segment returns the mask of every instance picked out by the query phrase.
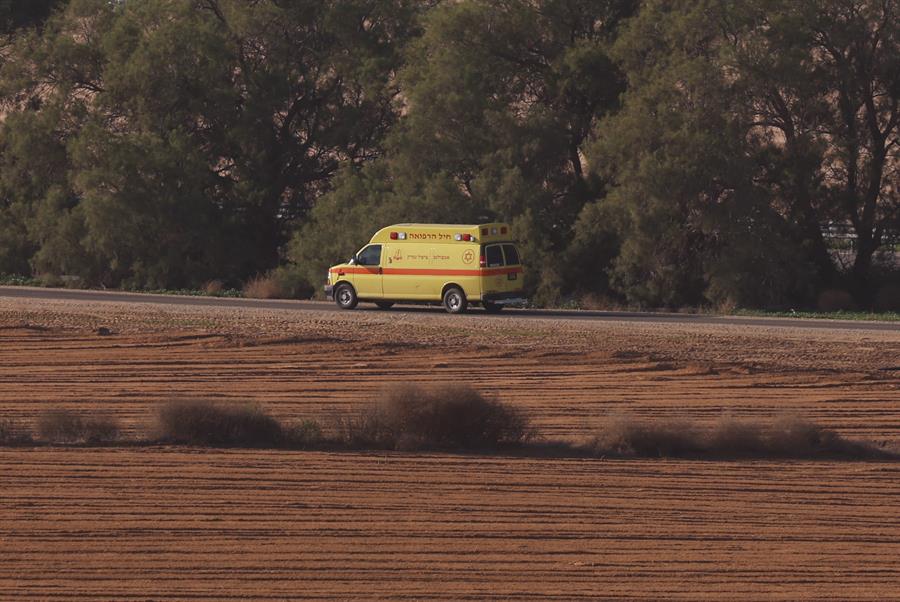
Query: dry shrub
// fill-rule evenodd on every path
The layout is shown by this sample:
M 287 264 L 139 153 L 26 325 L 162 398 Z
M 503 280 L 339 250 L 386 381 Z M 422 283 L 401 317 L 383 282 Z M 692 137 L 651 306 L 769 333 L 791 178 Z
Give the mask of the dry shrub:
M 527 420 L 521 412 L 497 400 L 486 398 L 468 385 L 446 385 L 425 388 L 411 385 L 391 387 L 384 392 L 383 399 L 362 410 L 358 415 L 339 421 L 338 430 L 343 443 L 355 448 L 368 448 L 402 450 L 440 449 L 479 450 L 522 444 L 531 437 Z
M 36 279 L 38 280 L 40 286 L 45 287 L 58 288 L 64 286 L 64 281 L 59 275 L 51 273 L 42 273 L 37 275 Z
M 622 302 L 610 296 L 597 293 L 587 293 L 578 297 L 577 302 L 578 307 L 583 310 L 606 311 L 623 311 L 629 309 Z
M 284 440 L 282 427 L 278 421 L 261 409 L 258 405 L 249 403 L 221 403 L 205 400 L 179 400 L 169 402 L 160 407 L 157 417 L 158 437 L 165 442 L 194 445 L 254 447 L 279 447 Z
M 246 283 L 243 289 L 244 297 L 263 299 L 298 299 L 309 298 L 315 291 L 303 277 L 296 272 L 281 266 L 264 275 L 258 276 Z
M 798 418 L 783 418 L 768 425 L 725 418 L 710 427 L 703 428 L 684 422 L 661 423 L 630 419 L 620 419 L 610 422 L 587 446 L 589 451 L 596 455 L 639 457 L 768 458 L 812 458 L 821 457 L 855 459 L 894 457 L 891 453 L 866 443 L 848 440 L 831 430 Z
M 835 289 L 829 289 L 822 292 L 819 296 L 817 302 L 817 309 L 822 312 L 851 311 L 857 308 L 852 296 L 847 291 Z
M 324 441 L 323 432 L 319 423 L 313 420 L 305 420 L 298 423 L 286 426 L 282 428 L 282 442 L 285 447 L 296 449 L 306 449 L 321 445 Z
M 19 445 L 32 443 L 32 438 L 29 432 L 24 428 L 9 419 L 0 419 L 0 445 Z
M 795 417 L 787 417 L 777 421 L 768 429 L 766 440 L 767 448 L 772 455 L 791 457 L 809 457 L 819 455 L 856 455 L 864 452 L 865 445 L 847 440 L 834 431 Z
M 214 279 L 207 282 L 203 284 L 202 289 L 203 293 L 207 295 L 216 295 L 221 294 L 224 289 L 224 283 L 220 280 Z
M 669 423 L 647 422 L 624 418 L 620 418 L 612 421 L 599 432 L 589 446 L 596 453 L 600 455 L 652 457 L 657 456 L 678 456 L 691 455 L 702 451 L 699 445 L 697 432 L 687 423 L 678 421 Z
M 243 296 L 256 299 L 272 299 L 283 298 L 286 296 L 278 279 L 271 275 L 261 275 L 252 279 L 246 283 L 243 288 Z
M 716 314 L 729 315 L 734 314 L 739 309 L 739 305 L 735 299 L 730 296 L 724 296 L 724 297 L 716 301 L 714 310 Z
M 67 410 L 52 410 L 40 415 L 37 424 L 37 433 L 40 438 L 51 443 L 61 443 L 65 444 L 80 443 L 107 443 L 116 441 L 119 437 L 120 429 L 116 421 L 108 416 L 83 416 Z

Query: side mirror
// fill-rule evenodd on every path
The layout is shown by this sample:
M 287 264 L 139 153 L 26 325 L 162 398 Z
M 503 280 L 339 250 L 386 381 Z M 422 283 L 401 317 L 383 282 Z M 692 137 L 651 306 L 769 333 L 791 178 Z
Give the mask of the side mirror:
M 358 260 L 356 256 L 352 256 L 348 261 L 348 264 L 351 265 L 356 265 L 358 264 Z

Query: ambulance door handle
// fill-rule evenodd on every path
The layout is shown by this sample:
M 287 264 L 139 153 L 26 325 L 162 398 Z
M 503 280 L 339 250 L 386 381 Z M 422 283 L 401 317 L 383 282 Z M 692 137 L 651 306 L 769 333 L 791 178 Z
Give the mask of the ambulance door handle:
M 383 268 L 379 266 L 378 270 L 378 274 L 383 274 Z

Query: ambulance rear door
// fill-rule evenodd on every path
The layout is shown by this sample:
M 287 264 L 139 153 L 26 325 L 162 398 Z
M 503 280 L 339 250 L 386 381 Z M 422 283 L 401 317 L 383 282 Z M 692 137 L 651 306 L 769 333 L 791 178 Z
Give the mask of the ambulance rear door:
M 517 248 L 513 243 L 492 243 L 484 246 L 485 265 L 483 269 L 483 279 L 484 293 L 489 294 L 517 292 L 523 288 L 521 263 Z

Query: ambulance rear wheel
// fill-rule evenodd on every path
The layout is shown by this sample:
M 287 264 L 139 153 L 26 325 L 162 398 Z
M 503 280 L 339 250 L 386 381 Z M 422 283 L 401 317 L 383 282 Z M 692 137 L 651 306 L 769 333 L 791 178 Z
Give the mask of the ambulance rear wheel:
M 386 301 L 384 302 L 377 302 L 375 303 L 378 308 L 384 310 L 390 309 L 394 304 L 394 302 L 390 302 Z
M 355 291 L 351 285 L 347 284 L 340 284 L 336 289 L 334 293 L 334 298 L 338 307 L 342 309 L 354 309 L 358 303 L 358 299 Z
M 486 301 L 481 303 L 482 304 L 486 312 L 492 314 L 496 314 L 501 312 L 503 308 L 503 305 Z
M 462 313 L 466 311 L 468 303 L 464 293 L 459 287 L 451 287 L 444 293 L 443 300 L 443 304 L 447 312 L 455 314 L 458 313 Z

